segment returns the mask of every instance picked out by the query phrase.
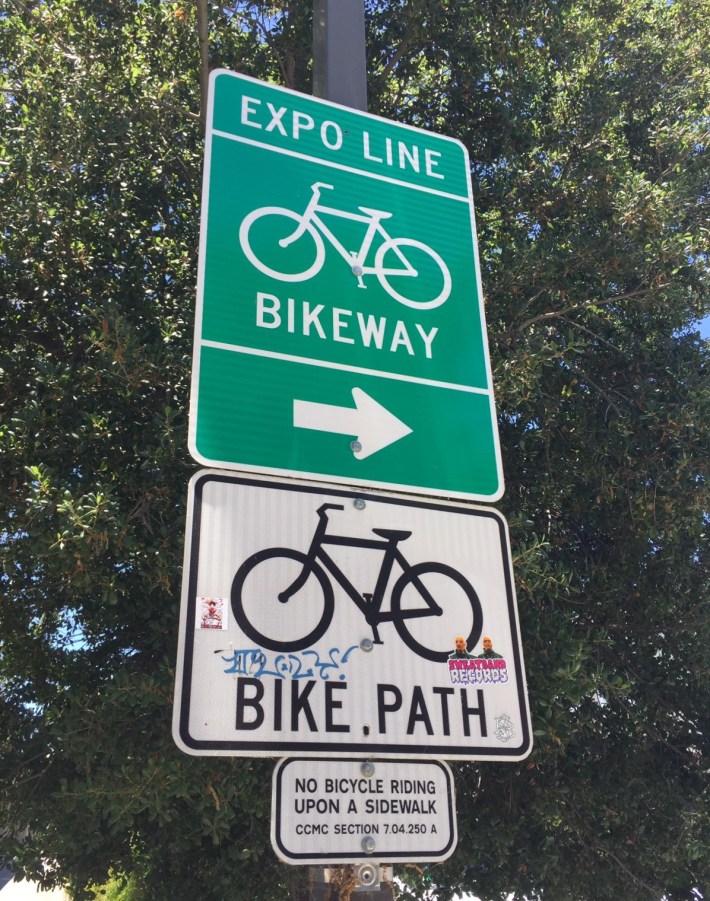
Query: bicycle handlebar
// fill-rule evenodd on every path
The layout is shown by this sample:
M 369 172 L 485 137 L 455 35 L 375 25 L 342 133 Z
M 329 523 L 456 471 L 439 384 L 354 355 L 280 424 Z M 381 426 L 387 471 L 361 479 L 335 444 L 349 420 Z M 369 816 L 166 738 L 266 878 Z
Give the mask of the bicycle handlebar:
M 339 510 L 345 510 L 344 505 L 334 504 L 323 504 L 317 509 L 317 513 L 319 517 L 327 519 L 327 515 L 326 511 L 330 509 Z

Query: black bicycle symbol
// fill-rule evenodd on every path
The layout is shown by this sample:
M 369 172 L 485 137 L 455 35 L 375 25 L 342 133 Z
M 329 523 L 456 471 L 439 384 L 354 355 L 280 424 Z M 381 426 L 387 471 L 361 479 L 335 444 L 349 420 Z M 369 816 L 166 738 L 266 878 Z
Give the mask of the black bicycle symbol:
M 332 620 L 334 609 L 334 590 L 327 573 L 342 587 L 361 612 L 372 629 L 374 643 L 383 644 L 377 627 L 382 623 L 392 621 L 403 642 L 418 656 L 437 662 L 446 661 L 453 649 L 454 635 L 468 633 L 467 647 L 475 647 L 482 632 L 482 609 L 476 591 L 463 575 L 450 566 L 435 562 L 409 564 L 397 545 L 413 532 L 388 529 L 372 529 L 379 539 L 362 539 L 326 534 L 329 510 L 344 510 L 344 505 L 324 504 L 317 511 L 319 521 L 307 553 L 284 547 L 268 548 L 253 554 L 236 571 L 231 590 L 231 602 L 235 618 L 243 633 L 258 645 L 276 651 L 298 651 L 309 647 L 324 635 Z M 373 592 L 360 594 L 325 549 L 324 544 L 384 551 Z M 446 606 L 450 633 L 446 632 L 446 645 L 431 648 L 432 630 L 425 625 L 413 634 L 414 621 L 444 615 Z M 285 632 L 282 605 L 299 603 L 299 594 L 310 579 L 310 600 L 300 602 L 297 616 L 289 609 L 287 638 Z M 395 562 L 403 570 L 391 591 L 390 610 L 382 610 L 386 590 Z M 278 591 L 278 579 L 283 584 L 286 575 L 286 588 Z M 294 623 L 301 628 L 294 636 Z M 435 632 L 441 642 L 441 628 Z

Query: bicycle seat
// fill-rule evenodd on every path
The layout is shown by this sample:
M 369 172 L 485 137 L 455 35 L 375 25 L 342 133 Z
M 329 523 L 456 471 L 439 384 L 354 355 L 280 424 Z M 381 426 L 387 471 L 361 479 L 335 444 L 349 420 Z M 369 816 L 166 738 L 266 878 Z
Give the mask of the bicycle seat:
M 370 215 L 379 219 L 384 219 L 392 217 L 392 213 L 360 206 L 358 209 L 366 214 Z
M 401 541 L 411 536 L 412 532 L 410 531 L 404 531 L 385 529 L 378 529 L 376 528 L 371 531 L 377 535 L 389 540 Z

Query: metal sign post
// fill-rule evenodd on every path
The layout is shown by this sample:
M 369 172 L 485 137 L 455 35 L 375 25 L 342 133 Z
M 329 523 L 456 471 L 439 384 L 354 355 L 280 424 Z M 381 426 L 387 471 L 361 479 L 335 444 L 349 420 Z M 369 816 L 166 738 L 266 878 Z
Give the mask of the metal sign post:
M 367 114 L 364 0 L 314 0 L 314 98 L 221 69 L 210 75 L 189 436 L 189 450 L 198 462 L 240 472 L 201 471 L 190 484 L 173 733 L 179 748 L 196 755 L 284 756 L 274 775 L 272 844 L 283 861 L 320 865 L 310 898 L 385 897 L 392 883 L 374 859 L 443 861 L 456 846 L 452 775 L 441 759 L 518 761 L 530 753 L 531 732 L 506 522 L 496 511 L 450 501 L 496 501 L 504 489 L 484 314 L 467 150 L 459 141 Z M 407 497 L 378 490 L 403 489 Z
M 314 0 L 313 51 L 313 95 L 356 109 L 367 111 L 367 92 L 364 0 Z

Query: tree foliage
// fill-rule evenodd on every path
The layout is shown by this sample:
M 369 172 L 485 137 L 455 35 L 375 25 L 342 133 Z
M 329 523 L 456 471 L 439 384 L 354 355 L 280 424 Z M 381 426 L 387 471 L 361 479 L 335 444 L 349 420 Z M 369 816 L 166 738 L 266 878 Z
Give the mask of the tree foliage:
M 507 490 L 501 505 L 510 522 L 536 745 L 523 765 L 458 764 L 459 846 L 450 862 L 403 873 L 409 898 L 473 891 L 482 898 L 690 899 L 707 890 L 710 867 L 708 531 L 708 350 L 693 325 L 709 311 L 707 281 L 708 92 L 710 77 L 707 0 L 503 0 L 367 0 L 370 111 L 459 138 L 469 147 Z M 113 873 L 124 875 L 131 899 L 282 899 L 300 874 L 277 863 L 269 844 L 269 761 L 187 758 L 171 743 L 170 720 L 187 478 L 193 469 L 185 439 L 201 184 L 200 57 L 195 4 L 162 0 L 7 0 L 0 20 L 3 90 L 0 159 L 2 291 L 0 669 L 0 847 L 3 858 L 45 884 L 68 880 L 78 899 Z M 311 13 L 308 0 L 243 0 L 208 7 L 210 63 L 310 91 Z

